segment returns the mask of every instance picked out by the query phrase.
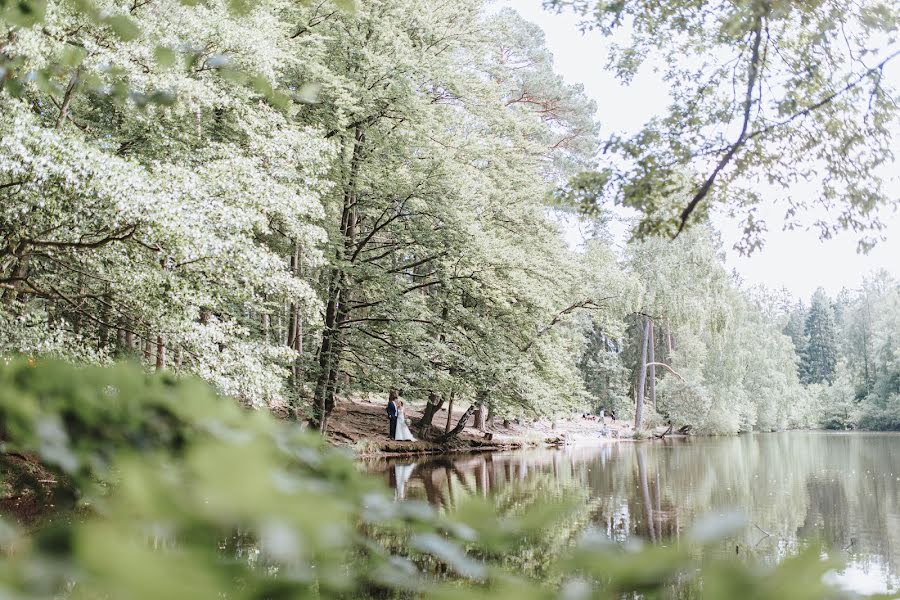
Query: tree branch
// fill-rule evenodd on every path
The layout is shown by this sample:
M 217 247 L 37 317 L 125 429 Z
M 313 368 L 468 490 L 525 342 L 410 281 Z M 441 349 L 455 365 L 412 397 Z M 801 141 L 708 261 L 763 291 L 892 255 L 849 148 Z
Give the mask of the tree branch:
M 657 362 L 646 363 L 646 367 L 648 368 L 652 366 L 655 367 L 657 366 L 665 368 L 667 370 L 677 377 L 681 382 L 686 382 L 683 376 L 676 372 L 672 367 L 665 363 Z
M 676 233 L 676 237 L 684 230 L 690 217 L 698 205 L 708 194 L 721 171 L 729 164 L 739 148 L 746 142 L 752 112 L 753 94 L 759 73 L 760 53 L 760 47 L 762 39 L 764 13 L 759 13 L 753 31 L 753 39 L 752 52 L 749 65 L 749 70 L 743 106 L 743 115 L 741 131 L 736 140 L 731 145 L 725 155 L 720 159 L 712 173 L 708 177 L 681 214 L 679 227 Z

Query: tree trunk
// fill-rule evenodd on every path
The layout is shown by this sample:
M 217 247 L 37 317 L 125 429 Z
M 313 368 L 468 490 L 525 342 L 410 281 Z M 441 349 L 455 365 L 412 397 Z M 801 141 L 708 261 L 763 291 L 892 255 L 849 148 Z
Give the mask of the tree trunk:
M 479 403 L 476 408 L 474 415 L 475 419 L 475 427 L 480 431 L 484 432 L 486 429 L 486 423 L 484 407 L 483 403 Z
M 485 401 L 487 395 L 486 392 L 480 390 L 476 396 L 476 401 L 477 407 L 475 411 L 475 426 L 482 432 L 486 430 L 487 412 L 487 408 Z
M 349 314 L 350 286 L 349 276 L 340 265 L 345 257 L 350 256 L 355 249 L 358 217 L 356 184 L 365 136 L 361 127 L 357 126 L 355 130 L 353 148 L 351 155 L 349 176 L 344 194 L 341 221 L 341 230 L 343 237 L 343 244 L 337 248 L 336 266 L 333 270 L 329 289 L 324 328 L 319 354 L 319 371 L 316 382 L 312 425 L 324 433 L 327 428 L 327 419 L 334 407 L 334 399 L 343 348 L 343 324 L 347 321 Z
M 649 318 L 644 317 L 642 349 L 638 366 L 638 379 L 636 393 L 635 426 L 635 430 L 639 431 L 642 425 L 643 409 L 646 385 L 647 360 L 650 322 Z
M 108 307 L 104 306 L 101 311 L 101 318 L 102 322 L 98 326 L 98 350 L 103 350 L 109 347 L 109 327 L 105 324 L 109 322 L 109 311 Z
M 417 421 L 415 426 L 421 431 L 423 437 L 427 437 L 427 435 L 432 426 L 432 422 L 435 415 L 441 408 L 444 404 L 444 400 L 442 396 L 432 391 L 429 396 L 425 409 L 421 418 Z
M 447 416 L 445 426 L 445 433 L 450 432 L 451 424 L 455 393 L 455 391 L 451 391 L 449 398 L 447 412 Z
M 165 368 L 166 364 L 166 358 L 165 351 L 164 340 L 162 335 L 158 335 L 156 341 L 156 359 L 155 366 L 156 370 L 161 370 Z
M 300 304 L 296 302 L 291 302 L 288 309 L 288 320 L 287 345 L 298 353 L 292 365 L 292 374 L 293 384 L 298 393 L 302 393 L 303 383 L 302 359 L 303 349 L 303 328 Z M 302 261 L 301 246 L 296 242 L 290 258 L 290 266 L 292 274 L 299 278 L 302 274 L 301 265 Z
M 319 352 L 319 371 L 316 383 L 313 411 L 313 425 L 324 432 L 327 425 L 327 417 L 333 407 L 333 397 L 328 397 L 329 382 L 332 376 L 336 376 L 336 366 L 332 364 L 336 360 L 335 341 L 337 334 L 337 307 L 340 283 L 336 279 L 340 277 L 340 272 L 336 269 L 333 275 L 334 279 L 329 287 L 329 299 L 326 306 L 325 319 L 325 327 Z
M 263 338 L 267 343 L 269 342 L 271 327 L 271 318 L 270 313 L 266 312 L 261 315 L 261 322 L 262 334 Z
M 649 374 L 649 385 L 650 403 L 655 411 L 657 407 L 656 398 L 656 387 L 655 383 L 656 377 L 655 364 L 655 344 L 654 325 L 652 320 L 649 320 L 649 335 L 648 352 Z
M 467 409 L 454 428 L 439 438 L 438 442 L 445 443 L 456 438 L 464 429 L 471 418 L 475 411 L 475 405 L 471 404 Z

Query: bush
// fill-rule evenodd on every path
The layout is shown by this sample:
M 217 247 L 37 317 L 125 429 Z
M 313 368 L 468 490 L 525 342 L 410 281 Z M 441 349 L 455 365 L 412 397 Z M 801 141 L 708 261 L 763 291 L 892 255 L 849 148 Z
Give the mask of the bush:
M 861 403 L 858 425 L 861 429 L 884 431 L 900 431 L 900 395 L 894 395 L 882 401 L 873 393 Z
M 58 362 L 15 359 L 0 366 L 0 425 L 5 451 L 36 457 L 70 489 L 81 511 L 27 531 L 6 526 L 1 529 L 3 547 L 17 549 L 0 556 L 0 594 L 10 598 L 132 598 L 136 599 L 425 597 L 432 598 L 515 598 L 527 599 L 614 597 L 633 592 L 649 597 L 689 589 L 693 596 L 712 598 L 825 598 L 836 594 L 822 583 L 822 574 L 832 566 L 813 549 L 763 574 L 740 563 L 705 565 L 700 586 L 693 552 L 688 545 L 623 549 L 592 533 L 557 556 L 533 551 L 546 566 L 541 582 L 503 567 L 503 557 L 530 543 L 541 543 L 543 533 L 566 521 L 567 502 L 549 502 L 527 512 L 497 519 L 491 504 L 478 499 L 460 506 L 452 519 L 421 503 L 394 503 L 381 484 L 360 473 L 350 455 L 326 447 L 320 438 L 260 412 L 249 412 L 217 396 L 199 381 L 146 374 L 135 366 L 78 367 Z M 717 538 L 707 523 L 693 532 L 697 545 Z

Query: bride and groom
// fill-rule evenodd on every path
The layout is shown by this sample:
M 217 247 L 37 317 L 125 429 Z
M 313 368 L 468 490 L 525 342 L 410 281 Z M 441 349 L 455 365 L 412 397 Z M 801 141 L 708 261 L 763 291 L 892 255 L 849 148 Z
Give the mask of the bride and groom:
M 416 439 L 411 433 L 406 422 L 403 401 L 398 399 L 396 392 L 392 391 L 389 395 L 389 401 L 386 410 L 389 420 L 389 429 L 390 439 L 404 441 L 416 441 Z

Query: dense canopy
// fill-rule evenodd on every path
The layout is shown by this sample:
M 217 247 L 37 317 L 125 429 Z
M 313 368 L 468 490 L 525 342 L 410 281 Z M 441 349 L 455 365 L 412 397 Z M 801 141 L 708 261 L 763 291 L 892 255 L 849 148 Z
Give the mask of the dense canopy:
M 620 162 L 603 158 L 596 106 L 580 86 L 567 84 L 556 72 L 541 30 L 509 9 L 489 10 L 478 0 L 420 9 L 415 2 L 364 2 L 356 6 L 268 1 L 247 5 L 157 0 L 129 5 L 49 2 L 27 18 L 8 7 L 4 59 L 9 64 L 0 122 L 2 349 L 96 362 L 131 356 L 154 368 L 197 374 L 248 405 L 284 410 L 324 428 L 337 397 L 396 389 L 412 399 L 458 398 L 483 408 L 478 415 L 551 415 L 603 407 L 636 418 L 636 427 L 670 420 L 712 433 L 803 426 L 822 419 L 806 384 L 833 383 L 837 361 L 814 335 L 803 347 L 789 344 L 767 308 L 724 270 L 715 233 L 702 222 L 673 241 L 635 238 L 622 253 L 605 225 L 610 213 L 593 214 L 592 236 L 582 249 L 567 245 L 557 203 Z M 800 104 L 842 82 L 834 74 L 882 56 L 864 44 L 892 41 L 891 11 L 855 8 L 847 42 L 851 59 L 830 44 L 796 33 L 800 22 L 831 33 L 837 1 L 813 11 L 749 2 L 708 16 L 675 2 L 644 13 L 627 3 L 590 12 L 588 4 L 575 6 L 607 31 L 629 24 L 632 46 L 611 57 L 626 77 L 652 49 L 691 49 L 703 39 L 717 40 L 708 55 L 733 46 L 738 62 L 707 71 L 713 83 L 692 76 L 671 52 L 668 77 L 694 82 L 673 98 L 673 116 L 653 122 L 633 140 L 613 143 L 638 161 L 618 174 L 620 199 L 645 211 L 637 232 L 670 231 L 671 215 L 693 185 L 687 160 L 726 144 L 735 105 L 753 106 L 752 119 L 714 182 L 745 205 L 752 196 L 738 191 L 755 168 L 786 181 L 799 164 L 784 152 L 823 153 L 804 177 L 819 180 L 854 228 L 881 201 L 876 189 L 862 200 L 863 182 L 877 183 L 876 163 L 885 162 L 891 107 L 880 80 L 865 75 L 827 107 L 794 118 Z M 834 58 L 810 77 L 779 80 L 791 64 L 822 54 Z M 722 99 L 725 82 L 748 73 L 755 78 L 745 99 Z M 681 184 L 653 185 L 663 163 L 661 153 L 675 153 L 683 164 L 666 168 Z M 859 146 L 856 178 L 829 148 Z M 778 111 L 787 115 L 778 147 L 763 143 Z M 871 132 L 834 129 L 857 117 Z M 760 38 L 758 57 L 742 48 L 742 40 Z M 656 34 L 666 28 L 680 32 L 669 41 Z M 851 100 L 868 89 L 869 104 Z M 825 321 L 811 316 L 804 329 Z M 812 147 L 796 137 L 815 136 Z

